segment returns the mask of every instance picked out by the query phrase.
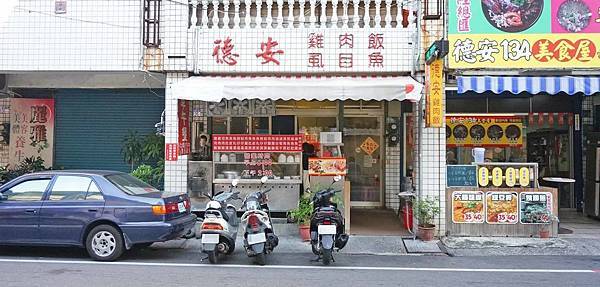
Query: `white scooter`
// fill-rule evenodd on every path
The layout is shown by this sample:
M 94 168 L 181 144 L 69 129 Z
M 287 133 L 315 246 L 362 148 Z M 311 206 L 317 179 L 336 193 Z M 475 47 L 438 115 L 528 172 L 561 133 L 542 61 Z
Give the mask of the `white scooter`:
M 232 182 L 230 191 L 217 194 L 213 197 L 206 195 L 210 200 L 206 207 L 203 222 L 199 234 L 202 245 L 202 251 L 208 255 L 209 262 L 213 264 L 218 263 L 219 254 L 232 254 L 235 248 L 235 244 L 239 223 L 235 206 L 228 202 L 239 199 L 239 192 L 233 192 L 233 188 L 237 186 L 239 180 L 235 179 Z
M 278 244 L 279 238 L 274 234 L 273 227 L 270 217 L 270 211 L 267 204 L 268 200 L 267 193 L 272 189 L 262 190 L 262 186 L 267 182 L 268 178 L 266 176 L 261 178 L 261 185 L 258 191 L 248 194 L 244 201 L 243 207 L 245 211 L 241 218 L 241 222 L 243 230 L 244 244 L 246 252 L 249 257 L 254 257 L 257 263 L 261 265 L 266 265 L 266 254 L 271 253 Z

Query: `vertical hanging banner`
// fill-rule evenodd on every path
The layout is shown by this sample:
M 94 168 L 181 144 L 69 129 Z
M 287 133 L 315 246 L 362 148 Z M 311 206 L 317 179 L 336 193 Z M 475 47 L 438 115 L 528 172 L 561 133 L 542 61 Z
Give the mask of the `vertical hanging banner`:
M 167 143 L 165 146 L 165 160 L 168 161 L 177 161 L 178 157 L 178 144 L 172 143 Z
M 190 154 L 191 150 L 191 140 L 190 117 L 190 102 L 186 100 L 178 100 L 178 135 L 179 155 L 185 155 Z
M 15 167 L 26 158 L 31 157 L 39 157 L 43 159 L 46 167 L 52 166 L 53 162 L 53 143 L 54 123 L 55 119 L 54 112 L 54 99 L 30 99 L 14 98 L 10 100 L 10 118 L 11 124 L 10 135 L 9 162 L 10 166 Z
M 443 60 L 439 59 L 431 63 L 426 69 L 426 127 L 442 128 L 444 121 L 444 109 L 443 105 L 444 97 L 443 65 Z

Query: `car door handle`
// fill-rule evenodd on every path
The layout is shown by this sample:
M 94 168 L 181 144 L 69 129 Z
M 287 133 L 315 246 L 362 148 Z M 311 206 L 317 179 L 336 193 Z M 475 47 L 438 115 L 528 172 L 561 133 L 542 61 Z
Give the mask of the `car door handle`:
M 36 209 L 26 209 L 25 212 L 28 213 L 34 213 L 35 214 L 36 213 Z
M 88 212 L 98 212 L 98 209 L 88 209 Z

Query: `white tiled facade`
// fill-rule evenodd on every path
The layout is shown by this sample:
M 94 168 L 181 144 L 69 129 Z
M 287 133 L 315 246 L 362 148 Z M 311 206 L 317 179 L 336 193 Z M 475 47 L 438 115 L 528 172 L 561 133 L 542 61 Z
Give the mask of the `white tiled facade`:
M 55 0 L 19 0 L 6 22 L 0 24 L 0 71 L 140 71 L 143 47 L 141 38 L 142 32 L 142 0 L 68 0 L 65 14 L 55 14 Z
M 9 115 L 10 104 L 9 99 L 0 99 L 0 124 L 7 123 L 11 122 L 10 121 L 10 113 Z M 0 143 L 0 168 L 9 164 L 9 145 Z
M 178 100 L 173 93 L 171 86 L 176 83 L 189 77 L 187 71 L 185 73 L 168 73 L 165 96 L 166 101 L 165 106 L 165 142 L 166 144 L 178 142 Z M 182 193 L 187 192 L 187 173 L 188 169 L 187 162 L 187 155 L 185 156 L 178 156 L 177 161 L 165 161 L 165 191 L 171 192 Z

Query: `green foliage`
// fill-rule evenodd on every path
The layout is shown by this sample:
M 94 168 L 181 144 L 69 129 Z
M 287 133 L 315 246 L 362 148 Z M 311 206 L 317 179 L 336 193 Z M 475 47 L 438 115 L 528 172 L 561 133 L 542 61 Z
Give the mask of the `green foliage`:
M 137 167 L 131 174 L 133 176 L 147 183 L 152 185 L 153 177 L 153 167 L 143 164 Z
M 142 160 L 144 157 L 143 153 L 143 149 L 144 145 L 142 140 L 137 131 L 129 131 L 128 135 L 123 139 L 121 153 L 125 162 L 131 165 L 131 171 L 133 171 L 134 167 L 142 162 Z
M 130 131 L 128 135 L 123 140 L 123 146 L 121 151 L 125 162 L 131 165 L 132 175 L 141 180 L 161 190 L 163 189 L 164 179 L 164 137 L 153 133 L 143 137 L 134 131 Z
M 415 214 L 418 221 L 419 225 L 424 226 L 430 226 L 434 225 L 433 219 L 440 214 L 440 208 L 438 204 L 438 198 L 432 198 L 424 197 L 419 199 L 418 199 L 413 202 L 413 210 Z
M 47 170 L 51 169 L 44 167 L 44 160 L 39 156 L 37 157 L 32 157 L 26 158 L 17 166 L 13 169 L 10 169 L 9 166 L 0 167 L 0 185 L 1 185 L 13 179 L 25 174 Z
M 304 196 L 300 198 L 300 199 L 298 207 L 288 212 L 288 216 L 293 220 L 302 225 L 307 224 L 309 223 L 313 210 L 311 201 L 308 197 Z
M 156 163 L 160 161 L 164 156 L 164 150 L 165 142 L 164 137 L 153 133 L 148 135 L 144 138 L 142 150 L 143 150 L 143 160 L 150 163 Z

